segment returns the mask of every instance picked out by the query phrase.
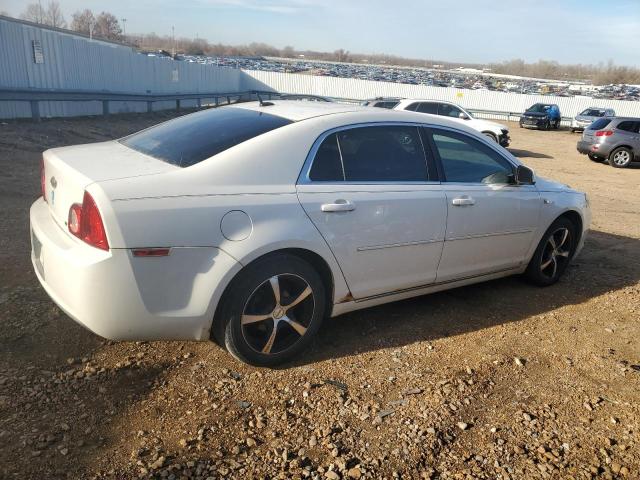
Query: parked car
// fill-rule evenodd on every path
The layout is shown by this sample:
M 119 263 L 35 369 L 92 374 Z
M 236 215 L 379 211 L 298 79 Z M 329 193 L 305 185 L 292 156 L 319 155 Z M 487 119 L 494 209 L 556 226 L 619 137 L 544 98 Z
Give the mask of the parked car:
M 552 128 L 557 129 L 559 128 L 561 121 L 561 114 L 558 105 L 552 104 L 536 103 L 527 109 L 520 117 L 519 124 L 521 128 L 534 128 L 548 130 Z
M 405 110 L 447 117 L 463 124 L 479 132 L 505 148 L 510 144 L 509 129 L 504 125 L 486 120 L 474 118 L 472 114 L 459 105 L 450 102 L 430 100 L 404 99 L 399 102 L 394 108 L 396 110 Z
M 626 168 L 634 161 L 640 161 L 640 118 L 618 117 L 599 118 L 587 127 L 577 145 L 577 149 L 580 153 L 585 154 L 592 160 L 598 162 L 608 161 L 611 166 L 618 168 Z
M 583 131 L 594 121 L 602 117 L 615 117 L 615 112 L 613 109 L 596 107 L 589 107 L 573 118 L 571 125 L 571 132 L 573 133 L 577 131 Z
M 396 97 L 376 97 L 376 98 L 363 101 L 361 105 L 365 106 L 376 107 L 381 108 L 392 109 L 403 99 Z
M 591 219 L 586 195 L 561 184 L 539 178 L 511 154 L 460 122 L 435 116 L 332 103 L 273 100 L 269 105 L 252 102 L 201 111 L 157 125 L 116 141 L 51 149 L 43 153 L 42 196 L 30 208 L 32 259 L 36 275 L 47 293 L 69 316 L 97 334 L 113 340 L 215 339 L 240 360 L 258 365 L 276 365 L 304 351 L 325 317 L 423 294 L 514 274 L 523 274 L 533 283 L 544 286 L 556 283 L 582 246 Z

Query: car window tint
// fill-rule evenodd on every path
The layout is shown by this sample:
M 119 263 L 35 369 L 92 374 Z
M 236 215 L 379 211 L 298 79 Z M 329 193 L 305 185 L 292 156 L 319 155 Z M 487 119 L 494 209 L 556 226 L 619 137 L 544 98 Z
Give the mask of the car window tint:
M 479 141 L 466 135 L 440 130 L 433 130 L 433 139 L 442 163 L 446 181 L 451 182 L 478 183 L 510 183 L 510 177 L 513 173 L 513 166 L 496 152 Z
M 604 128 L 610 124 L 611 120 L 612 119 L 606 118 L 601 118 L 599 119 L 594 121 L 587 129 L 588 130 L 599 130 Z
M 434 115 L 438 114 L 438 105 L 437 103 L 427 102 L 422 102 L 424 103 L 420 103 L 417 109 L 418 112 L 423 113 L 434 114 Z
M 405 110 L 416 111 L 420 104 L 419 102 L 415 102 L 406 107 Z
M 445 104 L 439 104 L 438 113 L 438 115 L 458 118 L 461 111 L 459 108 L 453 105 Z
M 317 150 L 309 175 L 310 180 L 315 181 L 344 181 L 344 174 L 340 154 L 337 142 L 336 134 L 331 134 L 324 140 Z
M 366 182 L 371 181 L 388 181 L 392 182 L 415 181 L 423 181 L 428 180 L 426 159 L 417 127 L 405 126 L 381 126 L 379 127 L 366 127 L 350 129 L 338 132 L 338 140 L 343 162 L 346 181 Z
M 120 142 L 128 147 L 180 167 L 186 167 L 196 164 L 236 145 L 270 131 L 292 123 L 292 121 L 281 117 L 258 111 L 232 107 L 221 107 L 223 108 L 210 109 L 187 115 L 168 121 L 121 139 Z
M 622 121 L 617 125 L 617 129 L 629 132 L 636 133 L 638 132 L 638 122 L 630 121 Z

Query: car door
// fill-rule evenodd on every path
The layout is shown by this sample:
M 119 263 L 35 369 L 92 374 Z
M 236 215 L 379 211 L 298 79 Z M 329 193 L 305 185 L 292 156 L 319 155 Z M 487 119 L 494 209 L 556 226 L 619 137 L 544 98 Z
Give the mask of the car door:
M 527 261 L 526 255 L 532 243 L 534 232 L 537 227 L 542 200 L 534 185 L 514 185 L 515 165 L 492 147 L 469 134 L 442 128 L 430 128 L 428 138 L 439 166 L 443 189 L 447 200 L 447 223 L 442 256 L 436 280 L 440 282 L 476 276 L 513 269 Z
M 431 158 L 429 167 L 418 126 L 403 124 L 376 125 L 345 128 L 324 134 L 315 144 L 310 153 L 297 186 L 299 200 L 306 213 L 325 239 L 340 265 L 353 297 L 359 299 L 428 284 L 434 282 L 442 250 L 446 220 L 446 201 Z

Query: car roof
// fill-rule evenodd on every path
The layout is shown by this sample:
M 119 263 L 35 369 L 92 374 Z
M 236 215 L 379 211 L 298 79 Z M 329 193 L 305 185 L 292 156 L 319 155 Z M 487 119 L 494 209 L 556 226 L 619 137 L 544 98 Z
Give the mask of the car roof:
M 382 109 L 363 106 L 337 103 L 309 102 L 290 100 L 270 101 L 272 105 L 260 106 L 259 102 L 251 102 L 235 104 L 220 108 L 240 108 L 263 112 L 289 119 L 296 123 L 305 120 L 322 121 L 323 125 L 329 128 L 367 123 L 401 122 L 448 127 L 474 134 L 479 132 L 462 124 L 458 121 L 441 116 L 404 110 Z
M 260 102 L 250 102 L 234 104 L 231 107 L 258 111 L 278 116 L 294 121 L 299 121 L 320 116 L 350 112 L 367 109 L 367 107 L 356 105 L 327 102 L 292 100 L 271 100 L 264 101 L 262 106 Z

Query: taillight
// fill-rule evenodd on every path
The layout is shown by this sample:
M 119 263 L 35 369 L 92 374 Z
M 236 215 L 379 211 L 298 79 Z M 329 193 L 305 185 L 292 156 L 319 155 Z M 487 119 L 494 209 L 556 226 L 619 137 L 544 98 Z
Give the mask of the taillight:
M 46 197 L 45 178 L 46 178 L 45 173 L 44 160 L 42 157 L 41 162 L 40 170 L 41 176 L 41 194 L 45 201 L 47 201 Z
M 596 138 L 597 137 L 607 137 L 613 135 L 614 132 L 611 130 L 600 130 L 595 133 Z
M 85 190 L 82 204 L 74 204 L 70 207 L 68 219 L 68 228 L 71 233 L 90 245 L 105 250 L 109 250 L 109 246 L 100 213 L 91 195 Z

